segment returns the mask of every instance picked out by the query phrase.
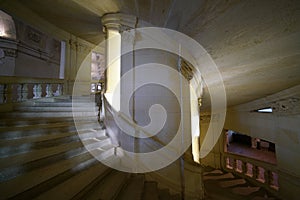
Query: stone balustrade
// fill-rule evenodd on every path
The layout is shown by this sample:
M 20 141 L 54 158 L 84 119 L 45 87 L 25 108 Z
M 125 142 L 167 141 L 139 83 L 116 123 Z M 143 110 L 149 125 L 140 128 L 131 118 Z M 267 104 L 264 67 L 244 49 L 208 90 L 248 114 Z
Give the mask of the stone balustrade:
M 278 195 L 279 186 L 278 179 L 278 170 L 276 166 L 272 164 L 257 160 L 247 157 L 230 153 L 222 153 L 222 166 L 224 170 L 233 173 L 246 179 L 255 184 L 265 188 L 266 189 L 275 195 Z
M 104 81 L 99 81 L 97 82 L 91 82 L 91 92 L 92 94 L 97 93 L 102 93 L 100 92 L 104 91 Z
M 37 99 L 42 97 L 46 97 L 59 96 L 63 94 L 63 88 L 64 80 L 58 79 L 37 78 L 17 77 L 2 76 L 0 79 L 0 104 L 11 103 L 23 101 L 30 99 Z

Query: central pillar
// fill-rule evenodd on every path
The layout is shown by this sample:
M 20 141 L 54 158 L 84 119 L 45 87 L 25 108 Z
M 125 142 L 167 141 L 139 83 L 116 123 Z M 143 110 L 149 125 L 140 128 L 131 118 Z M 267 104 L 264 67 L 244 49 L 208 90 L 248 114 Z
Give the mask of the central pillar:
M 106 73 L 106 89 L 105 96 L 107 100 L 110 104 L 116 111 L 120 111 L 121 91 L 121 50 L 122 41 L 120 33 L 124 30 L 128 30 L 136 27 L 137 23 L 137 19 L 136 17 L 119 13 L 109 13 L 102 16 L 102 22 L 104 29 L 105 34 L 106 32 L 106 68 L 107 66 Z
M 121 37 L 120 33 L 121 25 L 120 16 L 117 14 L 107 14 L 102 17 L 102 23 L 104 27 L 104 31 L 106 34 L 106 89 L 105 96 L 107 100 L 110 104 L 116 111 L 120 111 L 120 89 L 116 89 L 120 81 L 121 75 Z

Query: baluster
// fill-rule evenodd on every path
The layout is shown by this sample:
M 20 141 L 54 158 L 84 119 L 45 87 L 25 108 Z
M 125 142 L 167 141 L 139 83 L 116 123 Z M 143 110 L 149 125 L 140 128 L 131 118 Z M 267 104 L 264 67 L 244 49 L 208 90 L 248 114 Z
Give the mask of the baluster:
M 12 102 L 12 85 L 10 84 L 5 84 L 4 95 L 4 101 L 5 103 L 9 103 Z
M 23 101 L 28 99 L 28 85 L 26 84 L 22 84 L 21 99 Z
M 272 185 L 274 189 L 278 190 L 279 188 L 278 178 L 278 174 L 279 173 L 271 172 L 272 181 Z
M 33 91 L 34 96 L 33 99 L 40 98 L 41 98 L 42 93 L 42 89 L 41 84 L 34 84 Z
M 241 161 L 241 173 L 246 174 L 247 172 L 247 163 L 243 161 Z
M 251 163 L 246 163 L 245 161 L 245 167 L 246 171 L 245 169 L 245 175 L 250 176 L 251 176 L 252 172 L 251 170 L 252 170 L 251 166 L 252 167 Z
M 17 84 L 17 100 L 18 102 L 22 100 L 22 84 Z
M 237 161 L 234 157 L 233 160 L 232 167 L 235 172 L 237 168 Z
M 230 163 L 229 158 L 230 157 L 224 156 L 225 167 L 228 168 L 230 167 Z
M 265 183 L 269 186 L 274 185 L 273 181 L 274 182 L 273 174 L 272 171 L 268 170 L 265 170 L 265 174 L 264 175 L 265 179 Z
M 268 171 L 264 169 L 265 168 L 259 167 L 259 178 L 258 178 L 261 182 L 265 182 L 266 180 L 265 171 Z
M 57 90 L 55 91 L 54 96 L 58 96 L 62 95 L 62 85 L 60 84 L 57 85 Z
M 52 85 L 53 84 L 47 84 L 46 87 L 46 97 L 52 97 L 53 96 Z
M 101 92 L 102 90 L 102 83 L 97 83 L 97 92 Z
M 258 178 L 259 174 L 259 170 L 258 166 L 254 165 L 253 164 L 252 170 L 252 174 L 253 174 L 252 178 L 256 180 Z
M 5 103 L 5 86 L 6 88 L 5 84 L 0 84 L 0 103 Z

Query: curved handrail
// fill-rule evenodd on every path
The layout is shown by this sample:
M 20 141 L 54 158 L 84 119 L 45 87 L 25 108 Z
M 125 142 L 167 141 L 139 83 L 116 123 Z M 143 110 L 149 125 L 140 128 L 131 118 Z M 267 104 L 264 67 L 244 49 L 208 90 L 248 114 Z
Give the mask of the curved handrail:
M 248 162 L 258 166 L 265 167 L 263 168 L 269 169 L 275 172 L 278 172 L 277 166 L 274 164 L 270 163 L 260 160 L 256 159 L 241 155 L 233 153 L 229 153 L 225 152 L 221 154 L 224 156 L 234 157 L 236 159 L 243 160 L 244 162 Z
M 161 145 L 166 145 L 165 143 L 156 136 L 152 136 L 152 134 L 144 130 L 144 129 L 137 125 L 133 123 L 132 122 L 124 113 L 116 111 L 109 103 L 105 97 L 104 95 L 103 97 L 105 108 L 105 110 L 109 111 L 113 116 L 116 116 L 120 118 L 130 126 L 134 128 L 133 129 L 138 131 L 143 132 L 144 135 L 149 135 L 151 139 Z

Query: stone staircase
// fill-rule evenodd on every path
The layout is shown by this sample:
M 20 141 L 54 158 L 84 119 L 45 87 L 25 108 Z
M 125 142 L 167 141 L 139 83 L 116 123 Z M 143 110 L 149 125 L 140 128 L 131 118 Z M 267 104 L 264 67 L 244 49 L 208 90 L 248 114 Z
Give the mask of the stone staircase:
M 93 101 L 87 102 L 86 97 L 76 102 L 76 111 L 72 113 L 72 100 L 67 96 L 28 101 L 17 105 L 12 112 L 0 114 L 0 199 L 94 199 L 109 200 L 113 199 L 122 200 L 177 200 L 181 199 L 181 195 L 172 193 L 167 189 L 160 188 L 157 182 L 146 180 L 145 174 L 132 174 L 118 171 L 110 168 L 99 162 L 89 151 L 95 152 L 107 160 L 114 160 L 118 157 L 115 155 L 116 149 L 107 136 L 104 127 L 98 123 L 97 106 Z M 247 199 L 251 200 L 276 199 L 263 189 L 233 175 L 219 170 L 207 169 L 204 176 L 206 199 L 220 200 L 233 199 Z M 72 116 L 76 114 L 76 127 Z M 83 146 L 83 140 L 86 146 Z
M 110 139 L 106 136 L 105 130 L 97 121 L 97 109 L 89 109 L 97 107 L 95 103 L 91 101 L 86 104 L 86 99 L 77 101 L 75 114 L 77 117 L 76 127 L 73 120 L 72 105 L 71 97 L 61 97 L 57 98 L 49 98 L 24 102 L 16 106 L 12 112 L 0 114 L 0 199 L 100 199 L 104 200 L 115 199 L 180 199 L 180 195 L 171 194 L 167 189 L 159 190 L 156 182 L 145 180 L 144 174 L 130 174 L 112 169 L 104 165 L 94 158 L 89 151 L 96 151 L 99 155 L 106 159 L 115 159 L 115 147 L 111 143 Z M 82 139 L 86 146 L 83 146 Z
M 220 170 L 216 170 L 211 168 L 206 168 L 203 176 L 205 189 L 207 195 L 207 199 L 212 200 L 279 200 L 273 196 L 263 188 L 256 186 L 241 178 L 230 173 L 225 172 Z

